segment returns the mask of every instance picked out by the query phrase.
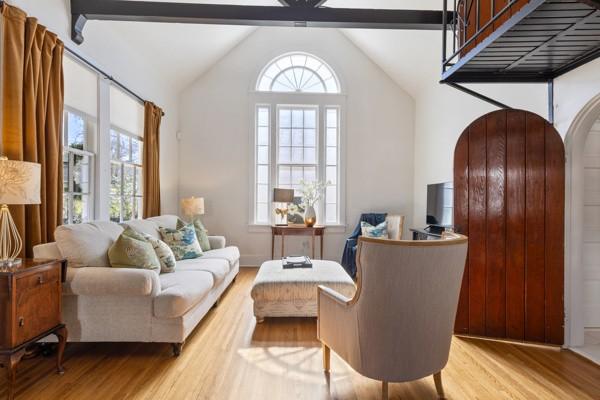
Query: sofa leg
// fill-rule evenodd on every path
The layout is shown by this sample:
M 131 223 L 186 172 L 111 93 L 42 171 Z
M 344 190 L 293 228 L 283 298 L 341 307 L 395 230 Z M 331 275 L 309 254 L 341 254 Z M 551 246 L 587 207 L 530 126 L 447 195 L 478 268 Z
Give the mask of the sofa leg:
M 329 372 L 330 370 L 330 360 L 331 358 L 330 349 L 327 345 L 323 344 L 322 343 L 323 359 L 323 366 L 324 372 Z
M 441 371 L 433 375 L 436 389 L 438 396 L 439 399 L 445 399 L 445 395 L 442 383 L 442 378 Z
M 388 388 L 388 382 L 386 381 L 382 381 L 382 400 L 387 400 L 389 399 Z
M 215 302 L 213 305 L 213 308 L 217 308 L 218 307 L 221 300 L 220 296 Z
M 171 343 L 173 355 L 174 357 L 178 357 L 181 354 L 184 343 L 185 342 L 181 342 L 181 343 Z

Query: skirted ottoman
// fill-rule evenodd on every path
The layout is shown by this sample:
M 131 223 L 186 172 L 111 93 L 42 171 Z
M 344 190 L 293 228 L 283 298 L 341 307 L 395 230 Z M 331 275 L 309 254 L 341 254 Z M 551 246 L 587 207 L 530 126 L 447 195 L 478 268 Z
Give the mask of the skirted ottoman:
M 354 282 L 340 264 L 332 261 L 318 260 L 312 260 L 313 268 L 283 269 L 281 260 L 272 260 L 262 264 L 257 275 L 251 291 L 251 296 L 254 302 L 254 314 L 258 323 L 263 322 L 265 317 L 317 317 L 317 287 L 322 284 L 349 298 L 353 297 L 356 287 Z

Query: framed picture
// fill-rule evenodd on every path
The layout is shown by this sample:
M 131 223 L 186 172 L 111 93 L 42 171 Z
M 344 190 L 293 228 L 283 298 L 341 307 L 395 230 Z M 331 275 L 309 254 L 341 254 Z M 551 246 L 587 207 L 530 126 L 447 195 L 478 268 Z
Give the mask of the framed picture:
M 288 210 L 288 217 L 287 215 L 288 224 L 304 224 L 304 214 L 305 210 L 302 205 L 302 197 L 294 197 L 293 203 L 289 205 Z

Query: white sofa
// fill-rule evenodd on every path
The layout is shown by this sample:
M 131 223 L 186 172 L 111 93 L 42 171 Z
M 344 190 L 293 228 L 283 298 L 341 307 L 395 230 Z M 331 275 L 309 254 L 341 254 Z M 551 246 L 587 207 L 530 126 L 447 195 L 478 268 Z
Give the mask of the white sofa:
M 69 267 L 63 290 L 63 318 L 69 333 L 68 341 L 77 342 L 157 342 L 172 343 L 175 356 L 179 354 L 186 338 L 214 305 L 239 272 L 239 250 L 233 246 L 225 247 L 225 238 L 220 236 L 209 236 L 211 247 L 201 258 L 178 261 L 174 273 L 158 274 L 152 270 L 113 268 L 109 266 L 107 251 L 123 230 L 122 225 L 106 221 L 98 221 L 83 224 L 59 226 L 55 233 L 56 242 L 34 247 L 35 258 L 67 258 Z M 137 231 L 159 237 L 158 226 L 175 228 L 177 216 L 167 215 L 124 223 Z

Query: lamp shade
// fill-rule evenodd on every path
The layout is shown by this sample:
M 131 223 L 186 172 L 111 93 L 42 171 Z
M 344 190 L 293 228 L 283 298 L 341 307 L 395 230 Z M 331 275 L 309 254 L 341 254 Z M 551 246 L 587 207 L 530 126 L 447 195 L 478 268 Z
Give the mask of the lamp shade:
M 0 204 L 41 204 L 40 195 L 41 165 L 36 163 L 12 160 L 4 158 L 0 158 Z
M 181 200 L 181 208 L 183 214 L 192 216 L 195 215 L 203 215 L 205 211 L 204 202 L 204 198 L 191 197 L 189 198 L 185 198 Z
M 274 188 L 274 192 L 273 201 L 277 203 L 292 203 L 294 200 L 294 190 L 292 189 L 288 189 Z

